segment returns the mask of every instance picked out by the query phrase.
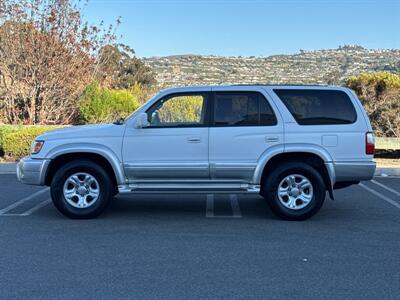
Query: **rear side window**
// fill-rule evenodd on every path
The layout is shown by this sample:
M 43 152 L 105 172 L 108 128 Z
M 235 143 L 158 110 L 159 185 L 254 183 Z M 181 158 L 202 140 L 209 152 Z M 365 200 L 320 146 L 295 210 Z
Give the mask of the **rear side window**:
M 276 125 L 276 118 L 266 98 L 258 92 L 216 92 L 214 100 L 215 98 L 214 122 L 216 126 L 267 126 Z
M 356 122 L 356 112 L 350 99 L 347 94 L 342 91 L 330 90 L 317 90 L 295 89 L 274 89 L 274 91 L 286 106 L 299 125 L 316 125 L 339 124 L 350 124 Z

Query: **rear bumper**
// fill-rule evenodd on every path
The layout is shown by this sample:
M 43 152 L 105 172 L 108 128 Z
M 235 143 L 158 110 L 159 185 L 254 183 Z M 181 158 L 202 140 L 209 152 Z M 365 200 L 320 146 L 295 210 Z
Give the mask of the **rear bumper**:
M 19 181 L 25 184 L 36 185 L 44 185 L 45 181 L 45 176 L 47 168 L 51 160 L 45 159 L 34 159 L 30 157 L 24 157 L 18 162 L 17 167 L 16 173 Z
M 375 173 L 376 167 L 376 163 L 373 161 L 366 162 L 335 162 L 334 164 L 335 176 L 336 182 L 351 181 L 358 181 L 371 180 Z

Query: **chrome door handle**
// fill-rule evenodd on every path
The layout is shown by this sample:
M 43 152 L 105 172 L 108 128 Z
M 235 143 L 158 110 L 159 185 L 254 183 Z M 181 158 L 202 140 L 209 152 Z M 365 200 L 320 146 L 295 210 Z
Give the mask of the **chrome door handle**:
M 187 142 L 192 143 L 197 143 L 201 142 L 201 138 L 199 137 L 189 137 L 188 139 L 187 137 Z
M 277 137 L 266 137 L 265 140 L 267 142 L 275 142 L 279 141 L 279 138 Z

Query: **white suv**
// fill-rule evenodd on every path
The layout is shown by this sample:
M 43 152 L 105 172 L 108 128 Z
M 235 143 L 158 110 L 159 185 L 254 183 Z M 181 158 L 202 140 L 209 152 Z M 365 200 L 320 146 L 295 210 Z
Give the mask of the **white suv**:
M 32 145 L 32 154 L 22 159 L 17 166 L 17 176 L 22 183 L 51 186 L 51 195 L 55 206 L 65 215 L 72 218 L 90 218 L 98 216 L 105 208 L 115 194 L 154 192 L 199 192 L 260 193 L 277 216 L 289 220 L 303 220 L 312 216 L 321 208 L 327 191 L 332 199 L 334 189 L 341 188 L 372 178 L 375 170 L 374 154 L 374 139 L 371 126 L 365 111 L 354 93 L 348 89 L 340 87 L 300 86 L 205 86 L 201 87 L 182 87 L 163 90 L 125 120 L 111 124 L 70 127 L 46 133 L 38 137 Z

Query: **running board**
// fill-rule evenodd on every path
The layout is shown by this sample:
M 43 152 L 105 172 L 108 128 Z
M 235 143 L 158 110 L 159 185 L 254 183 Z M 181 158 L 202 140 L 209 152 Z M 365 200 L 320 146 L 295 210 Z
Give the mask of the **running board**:
M 196 183 L 137 183 L 135 184 L 118 185 L 118 190 L 120 194 L 137 193 L 259 193 L 260 189 L 259 185 L 243 184 L 228 184 L 216 183 L 214 184 Z

